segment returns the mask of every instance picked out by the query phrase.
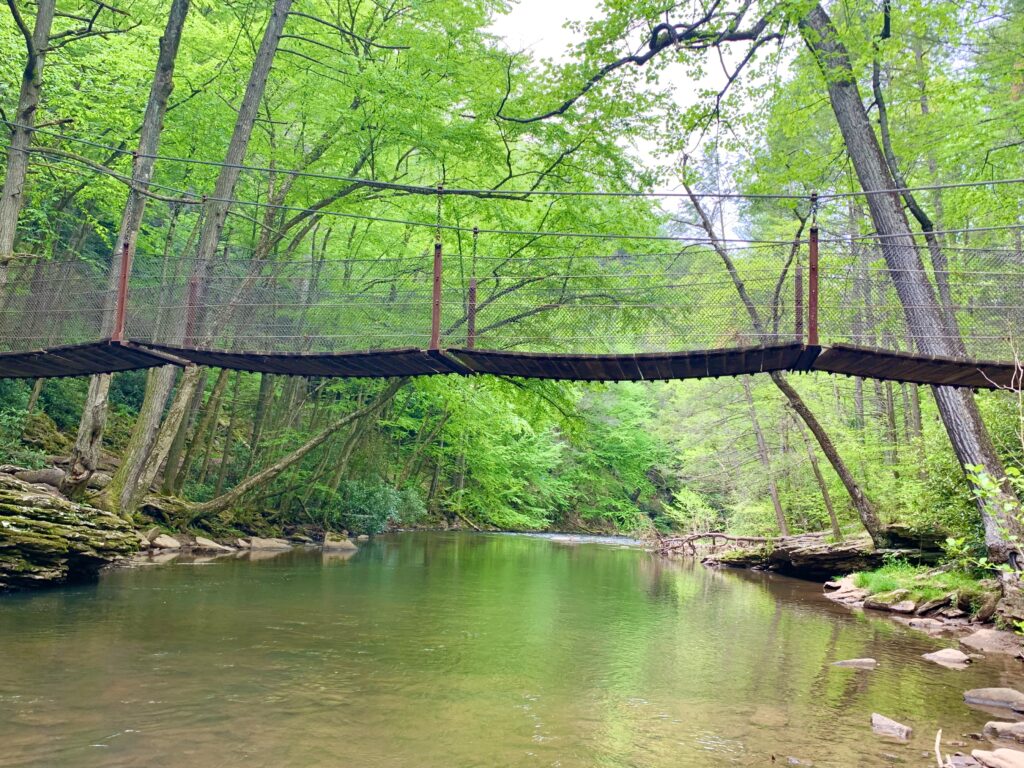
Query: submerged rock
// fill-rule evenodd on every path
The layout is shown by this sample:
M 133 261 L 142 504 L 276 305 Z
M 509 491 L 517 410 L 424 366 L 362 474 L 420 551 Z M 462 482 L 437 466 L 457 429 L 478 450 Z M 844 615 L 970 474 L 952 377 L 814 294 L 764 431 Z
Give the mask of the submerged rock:
M 878 735 L 889 736 L 904 741 L 909 740 L 912 734 L 912 728 L 877 713 L 872 713 L 871 717 L 872 731 Z
M 870 670 L 874 670 L 878 665 L 877 660 L 870 658 L 855 658 L 833 662 L 832 666 L 848 668 L 853 668 Z
M 923 654 L 923 658 L 945 667 L 958 670 L 966 669 L 971 662 L 971 658 L 957 649 L 946 648 L 931 653 Z
M 968 690 L 964 694 L 964 699 L 966 703 L 978 706 L 1009 709 L 1024 709 L 1024 694 L 1014 689 L 1008 688 L 994 688 L 980 688 Z
M 41 491 L 10 475 L 0 474 L 0 589 L 35 587 L 89 579 L 102 567 L 131 554 L 140 547 L 135 532 L 127 522 L 109 512 L 69 501 L 62 496 Z

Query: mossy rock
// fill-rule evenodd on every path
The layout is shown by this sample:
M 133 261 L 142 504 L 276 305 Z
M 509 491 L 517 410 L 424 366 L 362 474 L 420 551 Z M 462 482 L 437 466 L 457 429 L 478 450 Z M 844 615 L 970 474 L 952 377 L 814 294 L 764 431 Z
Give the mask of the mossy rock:
M 23 442 L 47 454 L 61 455 L 67 453 L 72 444 L 71 439 L 61 433 L 53 420 L 45 413 L 37 410 L 26 418 L 23 436 Z
M 61 496 L 39 490 L 9 475 L 0 475 L 0 589 L 28 588 L 90 579 L 105 565 L 127 556 L 138 550 L 137 537 L 129 523 L 108 512 L 87 505 L 74 503 Z

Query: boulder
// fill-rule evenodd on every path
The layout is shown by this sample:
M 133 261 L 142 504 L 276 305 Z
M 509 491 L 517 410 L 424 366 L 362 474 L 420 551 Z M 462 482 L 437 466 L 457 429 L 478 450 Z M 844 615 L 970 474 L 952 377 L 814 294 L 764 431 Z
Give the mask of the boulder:
M 156 549 L 180 549 L 182 545 L 179 540 L 166 534 L 160 534 L 151 540 L 152 547 Z
M 231 548 L 220 544 L 205 537 L 197 536 L 191 548 L 196 551 L 211 552 L 227 552 L 232 551 Z
M 996 613 L 1000 619 L 1002 624 L 1006 626 L 1016 626 L 1017 622 L 1024 621 L 1024 586 L 1019 579 L 1007 579 L 1002 582 L 1002 598 L 997 602 Z
M 125 520 L 108 512 L 70 501 L 62 496 L 36 490 L 28 483 L 9 475 L 0 475 L 0 589 L 27 588 L 84 580 L 94 577 L 101 567 L 138 551 L 139 543 L 133 529 Z
M 909 596 L 909 591 L 905 589 L 899 589 L 886 592 L 877 593 L 867 597 L 864 602 L 864 607 L 879 610 L 892 610 L 892 607 L 904 602 Z
M 916 604 L 913 600 L 902 600 L 890 606 L 889 610 L 895 613 L 904 614 L 911 614 L 915 612 Z
M 311 545 L 315 543 L 313 539 L 303 534 L 293 534 L 288 538 L 293 542 L 300 544 L 307 544 Z
M 243 549 L 247 549 L 251 547 L 250 541 L 243 538 L 238 538 L 234 540 L 236 546 Z
M 288 549 L 292 546 L 287 540 L 280 538 L 263 538 L 254 536 L 250 538 L 249 548 L 253 550 L 275 550 Z
M 91 475 L 87 483 L 87 488 L 95 490 L 101 490 L 107 487 L 112 480 L 112 476 L 106 473 L 97 471 Z
M 947 668 L 959 670 L 966 669 L 971 662 L 971 658 L 957 649 L 946 648 L 931 653 L 923 654 L 923 658 Z
M 357 542 L 358 541 L 368 541 L 370 537 L 366 534 L 361 534 L 356 537 Z
M 999 748 L 993 751 L 977 750 L 972 750 L 972 755 L 980 764 L 986 768 L 1024 768 L 1024 752 L 1012 749 L 1003 748 Z
M 18 479 L 31 484 L 43 484 L 55 487 L 59 487 L 64 480 L 66 472 L 62 469 L 53 467 L 39 469 L 18 471 L 14 476 Z
M 1002 740 L 1012 740 L 1017 742 L 1024 743 L 1024 722 L 1013 722 L 991 721 L 985 724 L 983 731 L 984 735 L 989 739 Z
M 969 690 L 964 693 L 964 699 L 966 703 L 978 706 L 994 708 L 1013 709 L 1024 708 L 1024 693 L 1008 688 L 979 688 Z
M 955 597 L 950 595 L 940 597 L 925 601 L 918 605 L 915 610 L 915 614 L 922 616 L 948 606 Z
M 326 533 L 323 543 L 323 549 L 328 550 L 342 551 L 349 550 L 357 550 L 356 546 L 351 540 L 346 537 L 331 533 Z
M 147 539 L 151 542 L 158 536 L 162 533 L 160 529 L 154 526 L 146 530 L 143 534 Z
M 871 718 L 872 729 L 875 734 L 879 735 L 892 737 L 904 741 L 908 741 L 912 734 L 912 728 L 877 713 L 872 713 Z
M 869 670 L 874 670 L 878 665 L 877 659 L 869 658 L 855 658 L 833 662 L 832 666 L 848 668 L 853 668 Z
M 1001 591 L 993 591 L 988 593 L 981 603 L 974 615 L 974 621 L 982 623 L 991 621 L 996 612 L 1002 596 Z
M 984 653 L 989 652 L 996 653 L 1019 654 L 1022 649 L 1021 637 L 1009 632 L 986 628 L 977 630 L 973 633 L 960 639 L 961 644 L 974 651 Z
M 140 550 L 147 550 L 150 548 L 151 544 L 147 537 L 139 531 L 135 531 L 136 540 L 137 540 Z

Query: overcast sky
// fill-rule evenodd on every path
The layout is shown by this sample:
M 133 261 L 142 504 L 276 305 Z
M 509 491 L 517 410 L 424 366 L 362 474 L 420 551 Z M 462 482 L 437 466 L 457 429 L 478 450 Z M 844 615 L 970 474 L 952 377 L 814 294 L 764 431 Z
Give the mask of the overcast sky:
M 566 21 L 586 20 L 596 16 L 599 5 L 598 0 L 517 0 L 508 15 L 497 17 L 489 31 L 504 38 L 509 49 L 529 51 L 537 59 L 546 58 L 561 59 L 572 43 L 571 35 L 563 28 Z

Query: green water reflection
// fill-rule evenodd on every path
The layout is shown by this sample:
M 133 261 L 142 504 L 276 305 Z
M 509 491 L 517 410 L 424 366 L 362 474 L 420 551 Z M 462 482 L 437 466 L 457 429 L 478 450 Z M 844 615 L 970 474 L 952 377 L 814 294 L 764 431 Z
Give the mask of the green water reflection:
M 691 565 L 667 563 L 635 549 L 512 536 L 432 533 L 381 537 L 348 559 L 299 550 L 266 559 L 226 558 L 207 563 L 175 562 L 107 573 L 97 585 L 0 599 L 0 765 L 63 766 L 494 766 L 766 766 L 793 757 L 822 766 L 935 765 L 923 756 L 940 725 L 951 737 L 979 729 L 989 717 L 962 704 L 962 690 L 983 685 L 1023 685 L 1013 662 L 989 659 L 962 673 L 939 669 L 919 656 L 944 644 L 881 620 L 851 614 L 821 599 L 817 587 L 786 579 L 712 572 Z M 871 736 L 868 723 L 873 710 L 916 726 L 915 742 L 903 746 Z M 875 673 L 830 667 L 833 660 L 872 655 L 882 663 Z

